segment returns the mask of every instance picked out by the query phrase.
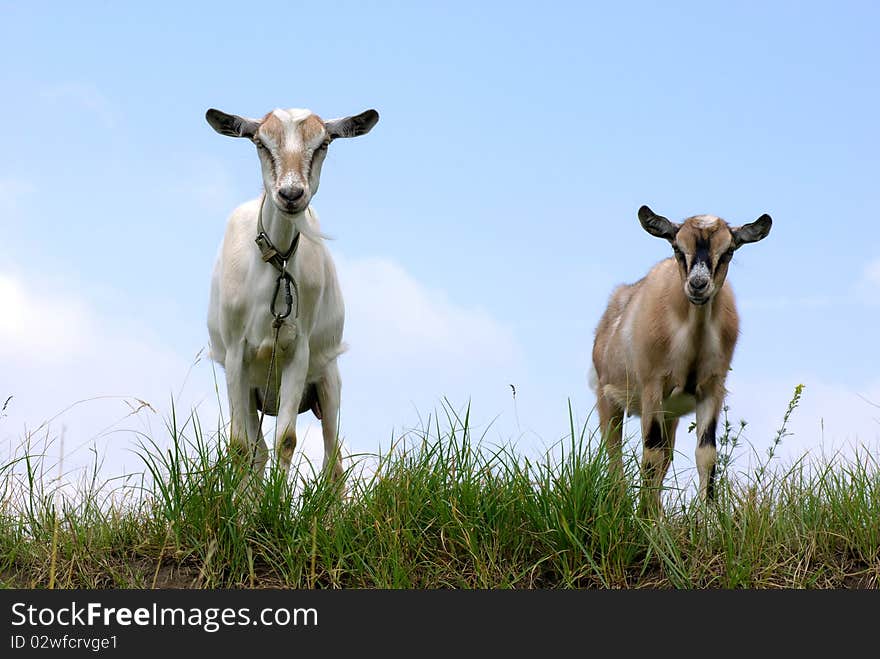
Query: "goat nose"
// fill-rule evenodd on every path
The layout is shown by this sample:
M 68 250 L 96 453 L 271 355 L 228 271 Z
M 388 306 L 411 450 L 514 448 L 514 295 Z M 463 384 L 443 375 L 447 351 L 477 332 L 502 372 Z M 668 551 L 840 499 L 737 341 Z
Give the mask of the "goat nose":
M 709 280 L 706 278 L 695 278 L 690 281 L 691 288 L 696 292 L 702 291 L 708 286 Z
M 281 187 L 278 191 L 279 196 L 286 201 L 292 203 L 300 199 L 304 193 L 304 188 L 300 186 Z

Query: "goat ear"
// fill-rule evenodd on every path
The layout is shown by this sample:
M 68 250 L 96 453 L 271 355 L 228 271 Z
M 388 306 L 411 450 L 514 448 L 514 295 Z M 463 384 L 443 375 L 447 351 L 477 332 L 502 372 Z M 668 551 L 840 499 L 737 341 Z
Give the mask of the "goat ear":
M 259 121 L 242 117 L 237 115 L 229 114 L 223 112 L 212 108 L 207 111 L 205 117 L 207 121 L 215 131 L 225 136 L 252 138 L 256 133 L 260 125 Z
M 737 248 L 744 244 L 760 241 L 769 234 L 772 224 L 772 219 L 768 214 L 764 214 L 755 221 L 740 227 L 736 227 L 731 229 L 733 236 L 734 247 Z
M 359 114 L 342 118 L 329 120 L 325 122 L 325 126 L 331 139 L 354 137 L 363 135 L 369 132 L 379 120 L 379 115 L 377 111 L 373 109 L 369 109 Z
M 638 209 L 638 217 L 641 225 L 647 232 L 654 236 L 664 238 L 670 241 L 674 240 L 680 226 L 672 222 L 666 218 L 655 214 L 648 206 L 644 205 Z

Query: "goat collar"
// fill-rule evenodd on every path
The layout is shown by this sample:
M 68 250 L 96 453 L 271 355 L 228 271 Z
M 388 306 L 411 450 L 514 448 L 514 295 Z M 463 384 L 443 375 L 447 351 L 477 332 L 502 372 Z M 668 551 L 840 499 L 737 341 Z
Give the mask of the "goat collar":
M 264 228 L 262 221 L 263 207 L 265 203 L 265 195 L 263 195 L 258 214 L 258 224 L 257 228 L 258 234 L 255 241 L 260 250 L 263 261 L 269 263 L 280 272 L 285 272 L 285 266 L 293 258 L 299 242 L 301 232 L 297 230 L 290 246 L 287 251 L 283 253 L 274 246 Z
M 262 213 L 265 200 L 264 194 L 258 214 L 258 234 L 255 241 L 261 252 L 263 261 L 269 263 L 279 272 L 275 287 L 270 304 L 270 312 L 274 318 L 273 326 L 278 329 L 295 308 L 294 319 L 298 318 L 298 307 L 299 297 L 297 284 L 293 277 L 287 270 L 287 263 L 293 259 L 299 242 L 301 232 L 297 230 L 289 248 L 286 252 L 282 253 L 274 246 L 264 229 L 262 221 Z M 283 283 L 285 291 L 285 311 L 277 312 L 274 306 Z

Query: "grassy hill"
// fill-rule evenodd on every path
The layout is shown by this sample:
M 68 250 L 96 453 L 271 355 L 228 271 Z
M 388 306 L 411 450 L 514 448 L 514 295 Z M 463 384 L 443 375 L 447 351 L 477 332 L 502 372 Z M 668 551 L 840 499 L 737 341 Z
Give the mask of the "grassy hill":
M 138 485 L 84 482 L 74 494 L 48 490 L 39 478 L 41 457 L 24 451 L 0 469 L 0 584 L 6 587 L 67 588 L 263 588 L 880 588 L 880 478 L 876 458 L 865 454 L 851 461 L 801 462 L 771 469 L 768 462 L 743 473 L 729 457 L 739 435 L 726 423 L 721 437 L 717 504 L 706 508 L 693 500 L 693 487 L 665 491 L 663 515 L 640 515 L 636 456 L 629 457 L 626 484 L 611 480 L 599 439 L 571 426 L 571 436 L 540 462 L 526 460 L 509 447 L 489 447 L 472 438 L 467 419 L 448 411 L 445 417 L 381 456 L 372 456 L 371 469 L 348 473 L 345 493 L 310 472 L 290 479 L 270 470 L 261 487 L 244 487 L 241 472 L 227 456 L 222 432 L 209 441 L 193 417 L 179 427 L 175 418 L 169 421 L 170 444 L 146 439 L 140 449 L 146 474 Z

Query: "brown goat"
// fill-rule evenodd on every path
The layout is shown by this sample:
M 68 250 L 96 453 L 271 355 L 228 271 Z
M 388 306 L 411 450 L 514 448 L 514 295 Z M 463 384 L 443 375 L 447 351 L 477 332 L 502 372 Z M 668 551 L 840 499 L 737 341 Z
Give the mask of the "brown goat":
M 717 421 L 726 391 L 725 382 L 738 336 L 739 321 L 731 286 L 725 279 L 733 252 L 744 244 L 759 241 L 768 235 L 773 220 L 766 214 L 749 224 L 732 228 L 722 219 L 709 215 L 692 216 L 679 225 L 643 206 L 638 211 L 639 222 L 649 234 L 669 240 L 675 256 L 657 263 L 641 281 L 616 288 L 597 328 L 592 354 L 600 425 L 613 472 L 622 473 L 622 426 L 624 414 L 640 416 L 643 443 L 642 480 L 646 492 L 653 492 L 653 503 L 659 507 L 661 486 L 673 456 L 675 433 L 679 417 L 696 410 L 697 449 L 696 454 L 700 497 L 705 501 L 714 499 Z

